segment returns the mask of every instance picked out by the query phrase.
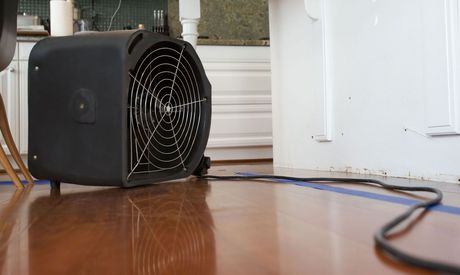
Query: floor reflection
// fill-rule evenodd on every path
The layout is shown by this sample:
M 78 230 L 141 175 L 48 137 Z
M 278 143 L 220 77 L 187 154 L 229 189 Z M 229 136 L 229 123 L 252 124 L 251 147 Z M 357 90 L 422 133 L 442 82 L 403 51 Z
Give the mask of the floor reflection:
M 134 196 L 129 198 L 132 212 L 132 239 L 134 270 L 136 274 L 215 274 L 215 249 L 214 236 L 212 230 L 212 218 L 205 200 L 208 185 L 199 184 L 180 185 L 170 191 L 158 194 L 154 193 L 144 197 L 138 197 Z
M 26 185 L 25 189 L 18 189 L 12 193 L 10 198 L 2 202 L 0 209 L 0 274 L 7 274 L 18 273 L 27 270 L 27 266 L 20 267 L 15 263 L 21 257 L 20 252 L 20 248 L 23 243 L 19 238 L 22 222 L 18 214 L 23 206 L 23 203 L 27 198 L 32 189 L 32 185 Z M 15 261 L 14 265 L 9 263 Z M 10 261 L 6 260 L 10 258 Z
M 29 216 L 32 225 L 29 231 L 29 258 L 30 274 L 181 274 L 214 274 L 216 270 L 215 242 L 213 230 L 213 221 L 205 198 L 209 190 L 209 185 L 205 182 L 186 183 L 173 183 L 126 190 L 118 189 L 60 195 L 55 193 L 48 197 L 39 198 L 31 204 Z M 34 218 L 37 222 L 33 225 Z

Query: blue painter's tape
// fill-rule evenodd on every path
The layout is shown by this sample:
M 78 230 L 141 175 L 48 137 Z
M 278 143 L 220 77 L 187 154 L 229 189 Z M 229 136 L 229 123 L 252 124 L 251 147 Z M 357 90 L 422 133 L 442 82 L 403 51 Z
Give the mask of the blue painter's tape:
M 51 183 L 47 180 L 35 180 L 34 183 L 37 184 L 41 185 L 42 184 L 47 184 Z M 0 181 L 0 185 L 13 185 L 13 182 L 11 181 Z M 22 181 L 23 184 L 27 184 L 27 181 Z
M 277 179 L 273 179 L 274 182 L 281 183 L 288 183 L 293 184 L 299 186 L 306 187 L 348 195 L 387 202 L 391 203 L 409 206 L 414 205 L 420 201 L 411 199 L 394 196 L 387 195 L 374 193 L 365 191 L 353 190 L 335 186 L 298 181 Z M 445 205 L 441 204 L 429 208 L 433 211 L 446 213 L 460 216 L 460 207 Z M 245 176 L 256 176 L 259 174 L 247 173 L 237 173 L 238 175 Z

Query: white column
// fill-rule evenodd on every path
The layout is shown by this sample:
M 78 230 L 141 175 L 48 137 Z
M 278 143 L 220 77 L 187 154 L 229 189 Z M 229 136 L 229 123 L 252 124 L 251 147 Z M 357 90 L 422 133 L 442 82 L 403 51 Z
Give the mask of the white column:
M 199 36 L 198 31 L 198 25 L 201 15 L 200 0 L 179 0 L 179 15 L 182 26 L 182 36 L 184 40 L 192 44 L 196 48 L 198 36 Z

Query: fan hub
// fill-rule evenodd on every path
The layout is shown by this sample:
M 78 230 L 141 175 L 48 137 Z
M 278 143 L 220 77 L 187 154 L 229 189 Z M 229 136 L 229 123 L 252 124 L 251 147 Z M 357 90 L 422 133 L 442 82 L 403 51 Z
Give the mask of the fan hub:
M 171 104 L 168 103 L 167 105 L 166 103 L 165 110 L 168 115 L 171 115 L 172 111 L 173 108 L 172 108 Z

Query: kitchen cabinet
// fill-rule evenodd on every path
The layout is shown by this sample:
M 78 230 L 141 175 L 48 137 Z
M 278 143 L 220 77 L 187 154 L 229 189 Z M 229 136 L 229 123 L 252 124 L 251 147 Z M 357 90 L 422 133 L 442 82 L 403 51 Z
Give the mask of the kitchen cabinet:
M 206 153 L 214 160 L 268 159 L 272 158 L 272 112 L 270 48 L 262 46 L 202 46 L 198 45 L 197 51 L 203 63 L 207 75 L 212 85 L 212 93 L 213 109 L 211 130 Z
M 15 142 L 18 142 L 19 134 L 19 97 L 18 93 L 19 89 L 18 72 L 18 65 L 17 61 L 13 61 L 5 70 L 1 72 L 0 81 L 1 92 L 5 106 L 9 124 L 11 132 Z M 9 154 L 9 151 L 6 145 L 2 135 L 1 144 L 6 153 Z
M 13 136 L 15 142 L 18 142 L 19 136 L 19 80 L 18 73 L 19 65 L 17 59 L 17 51 L 18 53 L 17 46 L 13 60 L 7 68 L 0 73 L 0 86 L 1 92 L 6 109 L 6 113 L 8 117 L 8 122 L 10 126 L 11 133 Z M 8 149 L 2 135 L 1 145 L 7 154 L 10 153 Z
M 4 71 L 0 72 L 0 86 L 12 135 L 17 146 L 21 154 L 27 154 L 28 122 L 27 110 L 28 74 L 28 59 L 35 42 L 17 42 L 15 54 L 11 63 Z M 8 155 L 9 151 L 2 137 L 1 144 Z
M 207 74 L 213 86 L 213 112 L 212 127 L 208 145 L 207 154 L 216 160 L 272 158 L 271 90 L 270 47 L 262 47 L 198 46 L 198 52 L 203 62 Z M 1 74 L 0 82 L 12 133 L 21 155 L 26 155 L 28 148 L 28 60 L 31 51 L 36 42 L 18 42 L 14 59 L 8 68 Z

